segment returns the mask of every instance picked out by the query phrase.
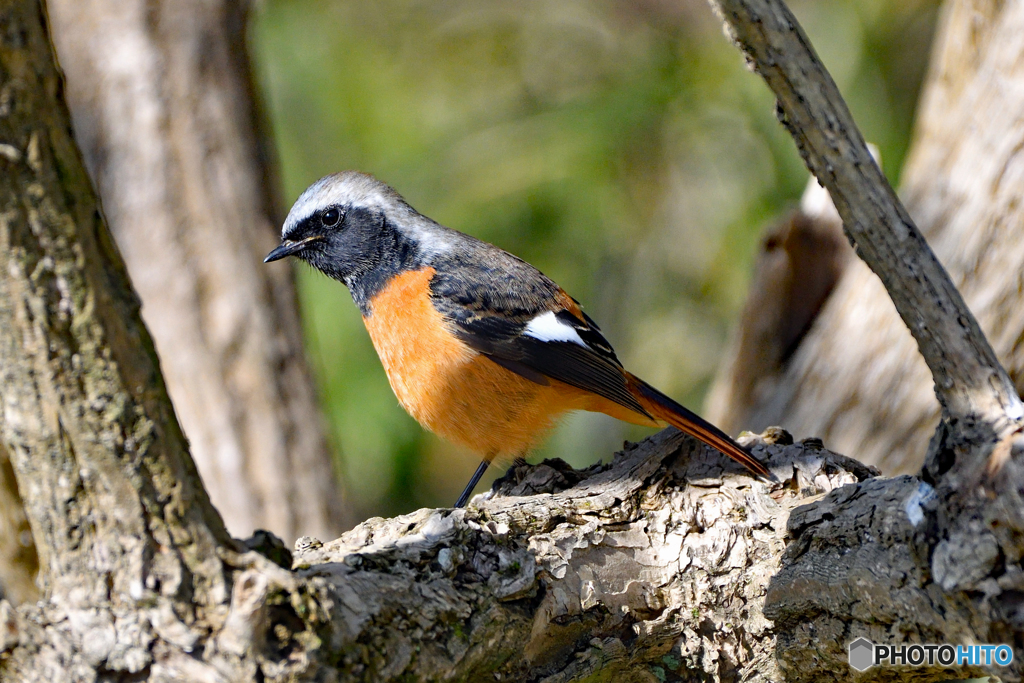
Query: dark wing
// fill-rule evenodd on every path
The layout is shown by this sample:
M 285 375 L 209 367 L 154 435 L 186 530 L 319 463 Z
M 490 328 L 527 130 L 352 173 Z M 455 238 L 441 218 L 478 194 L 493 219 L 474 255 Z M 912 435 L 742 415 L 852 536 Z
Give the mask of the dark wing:
M 431 283 L 432 302 L 458 338 L 496 363 L 538 384 L 547 384 L 550 378 L 602 396 L 640 414 L 650 416 L 629 390 L 626 377 L 614 351 L 597 326 L 555 283 L 528 264 L 487 244 L 487 250 L 451 257 L 435 275 Z M 543 328 L 549 334 L 537 333 L 537 323 L 529 325 L 540 316 L 545 316 Z

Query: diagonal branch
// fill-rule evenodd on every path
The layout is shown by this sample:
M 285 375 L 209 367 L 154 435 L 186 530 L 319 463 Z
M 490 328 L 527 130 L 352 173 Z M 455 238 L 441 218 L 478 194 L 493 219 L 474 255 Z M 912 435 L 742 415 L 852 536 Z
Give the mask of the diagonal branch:
M 726 31 L 776 95 L 779 118 L 792 135 L 808 168 L 830 192 L 858 255 L 880 277 L 900 315 L 912 333 L 934 379 L 936 395 L 948 420 L 982 427 L 974 441 L 984 441 L 1003 434 L 1024 416 L 1024 407 L 971 311 L 871 156 L 845 102 L 793 15 L 781 0 L 710 0 L 712 7 L 725 23 Z

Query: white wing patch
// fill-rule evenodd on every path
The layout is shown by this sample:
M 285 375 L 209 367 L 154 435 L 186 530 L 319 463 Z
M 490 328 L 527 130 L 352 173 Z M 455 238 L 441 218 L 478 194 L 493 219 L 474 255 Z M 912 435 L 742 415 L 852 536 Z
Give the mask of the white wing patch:
M 532 318 L 522 334 L 544 342 L 554 342 L 558 341 L 574 343 L 584 347 L 589 348 L 572 326 L 560 321 L 552 310 Z

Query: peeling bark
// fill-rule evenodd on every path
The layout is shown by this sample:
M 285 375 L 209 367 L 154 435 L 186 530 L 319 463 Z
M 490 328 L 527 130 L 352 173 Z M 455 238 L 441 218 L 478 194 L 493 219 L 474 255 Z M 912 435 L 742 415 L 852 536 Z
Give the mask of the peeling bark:
M 298 575 L 324 578 L 334 594 L 333 622 L 342 671 L 356 680 L 592 680 L 781 680 L 774 658 L 776 632 L 763 613 L 764 596 L 786 541 L 786 518 L 796 506 L 872 473 L 850 460 L 824 451 L 819 445 L 763 445 L 773 471 L 790 477 L 789 486 L 772 489 L 737 472 L 716 453 L 671 429 L 640 444 L 630 446 L 611 463 L 576 472 L 557 461 L 511 469 L 486 501 L 480 495 L 466 510 L 424 510 L 390 520 L 372 519 L 326 545 L 304 538 L 295 552 Z

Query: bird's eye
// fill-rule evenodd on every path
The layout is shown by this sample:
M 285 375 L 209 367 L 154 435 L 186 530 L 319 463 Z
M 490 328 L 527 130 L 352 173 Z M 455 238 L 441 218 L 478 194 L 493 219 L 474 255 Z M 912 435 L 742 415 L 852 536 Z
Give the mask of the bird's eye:
M 326 227 L 333 227 L 337 225 L 341 216 L 340 211 L 336 208 L 331 208 L 324 212 L 321 217 L 322 224 Z

